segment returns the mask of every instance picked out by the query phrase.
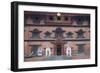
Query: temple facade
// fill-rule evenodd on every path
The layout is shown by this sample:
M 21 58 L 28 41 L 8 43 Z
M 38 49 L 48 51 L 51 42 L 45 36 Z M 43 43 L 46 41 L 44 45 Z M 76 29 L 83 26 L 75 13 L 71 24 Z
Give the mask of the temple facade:
M 88 14 L 84 14 L 70 13 L 52 12 L 38 12 L 24 11 L 24 56 L 25 58 L 30 57 L 36 57 L 55 56 L 69 56 L 74 57 L 78 55 L 86 55 L 89 56 L 85 58 L 89 58 L 90 56 L 90 15 Z

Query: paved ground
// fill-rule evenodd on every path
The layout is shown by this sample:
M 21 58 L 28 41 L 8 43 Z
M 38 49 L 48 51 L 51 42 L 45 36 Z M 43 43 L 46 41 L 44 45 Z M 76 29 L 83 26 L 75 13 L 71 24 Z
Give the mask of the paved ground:
M 89 59 L 90 58 L 89 55 L 86 55 L 80 54 L 78 55 L 69 57 L 67 56 L 49 56 L 45 57 L 47 56 L 41 57 L 37 57 L 25 58 L 26 63 L 28 61 L 42 61 L 55 60 L 68 60 L 81 59 Z
M 48 60 L 63 60 L 68 59 L 72 59 L 72 57 L 62 56 L 52 56 L 45 58 Z

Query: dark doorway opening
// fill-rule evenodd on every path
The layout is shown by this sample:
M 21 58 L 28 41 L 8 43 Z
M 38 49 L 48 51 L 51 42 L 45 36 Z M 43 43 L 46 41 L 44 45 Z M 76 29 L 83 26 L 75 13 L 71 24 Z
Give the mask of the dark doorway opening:
M 61 45 L 57 45 L 57 54 L 58 56 L 61 55 Z

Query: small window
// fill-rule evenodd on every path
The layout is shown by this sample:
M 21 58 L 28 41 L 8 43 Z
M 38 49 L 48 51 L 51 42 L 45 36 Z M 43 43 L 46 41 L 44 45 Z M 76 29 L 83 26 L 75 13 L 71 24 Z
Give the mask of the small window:
M 67 38 L 73 38 L 73 33 L 72 32 L 68 32 L 67 34 L 66 32 Z
M 67 16 L 63 18 L 65 19 L 63 20 L 68 21 L 68 17 Z
M 61 17 L 59 16 L 58 15 L 57 20 L 61 20 Z
M 40 38 L 40 34 L 42 32 L 37 29 L 34 29 L 32 32 L 32 38 Z
M 50 37 L 52 33 L 51 33 L 48 31 L 43 34 L 45 34 L 45 38 L 50 38 Z
M 32 38 L 40 38 L 40 37 L 38 33 L 34 33 L 34 31 L 32 34 Z
M 33 15 L 32 18 L 33 22 L 36 23 L 40 21 L 39 15 Z
M 72 19 L 77 22 L 78 25 L 82 25 L 84 20 L 83 21 L 83 16 L 73 16 Z
M 49 16 L 49 20 L 52 20 L 50 21 L 54 20 L 54 17 L 53 16 Z
M 81 29 L 76 32 L 77 34 L 77 38 L 84 38 L 84 35 L 85 31 L 84 31 Z
M 39 20 L 39 16 L 37 16 L 36 15 L 35 20 Z
M 63 36 L 64 38 L 63 33 L 66 31 L 59 27 L 54 30 L 52 31 L 55 33 L 55 37 L 58 38 L 59 37 L 63 38 Z
M 32 17 L 33 23 L 44 24 L 45 20 L 45 16 L 41 15 L 33 15 Z

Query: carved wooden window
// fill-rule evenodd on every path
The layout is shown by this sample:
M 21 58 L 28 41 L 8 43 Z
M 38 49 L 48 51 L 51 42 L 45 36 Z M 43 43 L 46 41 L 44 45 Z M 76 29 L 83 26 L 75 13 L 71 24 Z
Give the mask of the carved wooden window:
M 48 31 L 43 34 L 45 34 L 45 38 L 50 38 L 52 33 L 51 33 Z
M 53 16 L 49 16 L 49 20 L 52 21 L 54 20 L 54 17 Z
M 62 19 L 61 18 L 60 16 L 57 16 L 57 19 L 58 21 Z
M 76 21 L 78 25 L 82 25 L 84 21 L 87 21 L 89 25 L 90 23 L 90 15 L 83 15 L 85 16 L 81 15 L 82 16 L 78 15 L 80 16 L 74 16 L 73 15 L 72 20 Z
M 32 16 L 33 24 L 37 23 L 40 24 L 45 24 L 45 19 L 46 19 L 45 15 L 34 15 Z
M 69 33 L 66 33 L 67 38 L 73 38 L 73 33 L 71 32 L 67 32 Z
M 64 18 L 65 21 L 68 21 L 68 17 L 66 15 Z
M 81 29 L 76 32 L 77 34 L 77 38 L 84 38 L 84 35 L 85 31 L 84 31 Z
M 58 37 L 62 38 L 63 37 L 63 33 L 66 32 L 61 28 L 60 27 L 56 28 L 53 32 L 55 33 L 55 38 L 60 38 Z
M 35 28 L 32 32 L 32 38 L 40 38 L 40 35 L 41 31 L 39 31 L 39 30 Z

